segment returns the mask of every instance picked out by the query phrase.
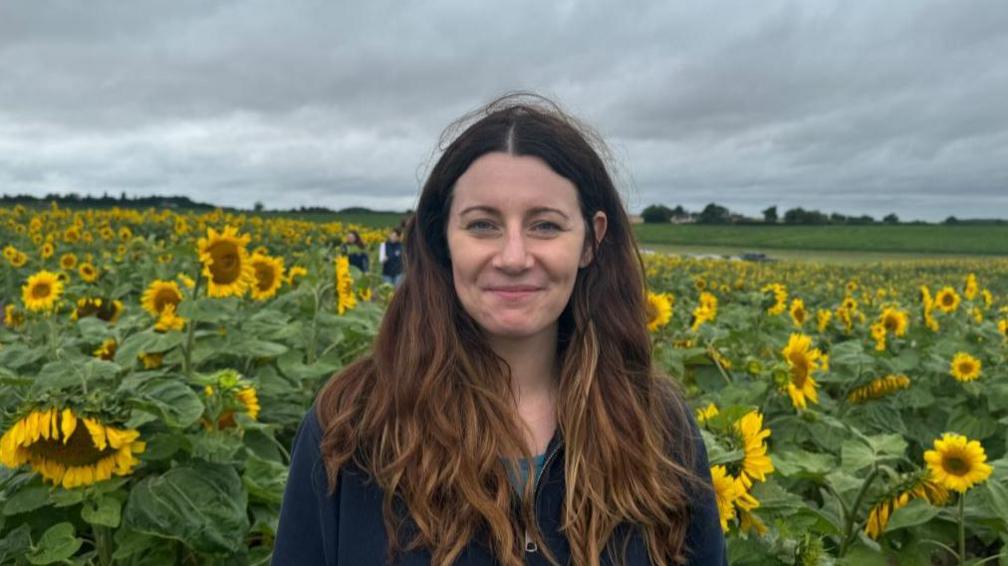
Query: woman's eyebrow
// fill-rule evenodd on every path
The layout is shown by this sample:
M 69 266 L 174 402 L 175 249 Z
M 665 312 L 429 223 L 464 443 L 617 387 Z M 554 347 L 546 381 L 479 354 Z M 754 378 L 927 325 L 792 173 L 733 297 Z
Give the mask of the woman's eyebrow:
M 460 210 L 459 215 L 464 215 L 473 212 L 482 212 L 493 215 L 500 215 L 500 211 L 493 207 L 485 205 L 473 205 Z M 566 213 L 559 209 L 551 207 L 534 207 L 528 211 L 528 216 L 533 216 L 546 213 L 554 213 L 569 221 L 569 217 Z

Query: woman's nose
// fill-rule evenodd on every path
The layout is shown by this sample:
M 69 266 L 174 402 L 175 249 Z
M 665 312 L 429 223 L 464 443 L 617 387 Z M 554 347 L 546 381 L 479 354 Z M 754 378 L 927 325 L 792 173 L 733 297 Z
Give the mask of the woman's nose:
M 493 265 L 497 268 L 507 271 L 519 271 L 530 268 L 532 264 L 532 257 L 527 246 L 527 243 L 523 233 L 519 230 L 507 230 L 501 243 L 501 246 L 494 258 Z

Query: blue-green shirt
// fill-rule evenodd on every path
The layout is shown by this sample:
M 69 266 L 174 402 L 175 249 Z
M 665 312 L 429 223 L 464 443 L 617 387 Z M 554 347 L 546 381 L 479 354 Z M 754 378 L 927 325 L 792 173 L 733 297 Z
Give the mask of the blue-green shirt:
M 517 477 L 508 467 L 508 476 L 511 483 L 515 490 L 519 495 L 523 495 L 525 484 L 529 475 L 529 462 L 523 459 L 518 459 L 519 468 Z M 535 474 L 533 484 L 538 481 L 543 469 L 546 456 L 546 452 L 533 457 L 532 462 Z

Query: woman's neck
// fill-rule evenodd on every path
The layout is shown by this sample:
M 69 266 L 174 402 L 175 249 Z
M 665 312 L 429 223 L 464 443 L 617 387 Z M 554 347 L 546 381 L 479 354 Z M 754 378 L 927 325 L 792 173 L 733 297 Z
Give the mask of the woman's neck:
M 521 339 L 492 339 L 490 344 L 495 353 L 505 360 L 510 367 L 512 388 L 515 394 L 516 409 L 526 428 L 526 440 L 530 451 L 534 456 L 544 451 L 556 428 L 556 393 L 558 378 L 557 355 L 557 334 L 555 328 L 535 336 Z

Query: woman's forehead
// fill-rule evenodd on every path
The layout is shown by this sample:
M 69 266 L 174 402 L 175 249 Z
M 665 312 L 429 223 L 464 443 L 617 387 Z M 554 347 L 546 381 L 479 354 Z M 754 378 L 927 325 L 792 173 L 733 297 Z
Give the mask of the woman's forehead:
M 501 153 L 490 153 L 476 160 L 456 182 L 452 202 L 452 213 L 459 213 L 476 208 L 482 208 L 502 211 L 541 209 L 556 209 L 569 214 L 578 210 L 578 197 L 576 188 L 571 181 L 556 173 L 540 158 L 528 156 L 517 156 Z

